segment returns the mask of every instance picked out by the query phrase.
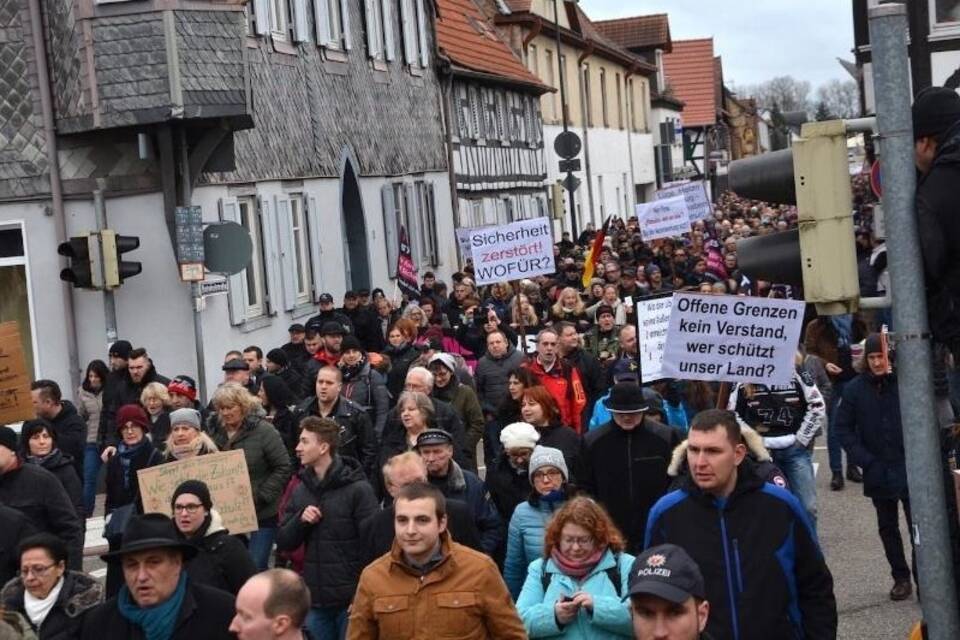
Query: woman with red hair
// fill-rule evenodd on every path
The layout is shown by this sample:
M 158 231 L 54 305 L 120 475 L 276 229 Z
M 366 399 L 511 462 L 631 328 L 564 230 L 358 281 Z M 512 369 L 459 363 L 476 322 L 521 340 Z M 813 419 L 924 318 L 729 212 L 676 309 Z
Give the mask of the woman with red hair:
M 588 497 L 575 497 L 566 502 L 549 523 L 545 535 L 543 556 L 530 564 L 525 582 L 517 602 L 517 608 L 530 639 L 555 637 L 598 640 L 633 637 L 629 610 L 623 600 L 634 558 L 624 551 L 624 539 L 607 513 L 598 503 Z
M 533 386 L 524 390 L 521 397 L 520 410 L 522 421 L 530 424 L 536 428 L 540 436 L 538 444 L 542 446 L 555 448 L 561 451 L 572 477 L 575 478 L 578 468 L 581 445 L 581 437 L 569 426 L 562 424 L 560 410 L 555 399 L 548 389 L 542 386 Z

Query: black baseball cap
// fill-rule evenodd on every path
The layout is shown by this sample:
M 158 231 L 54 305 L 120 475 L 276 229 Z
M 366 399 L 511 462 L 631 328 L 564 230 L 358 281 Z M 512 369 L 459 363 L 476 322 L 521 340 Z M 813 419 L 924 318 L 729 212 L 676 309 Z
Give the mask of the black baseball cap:
M 302 333 L 306 330 L 303 324 L 299 323 L 292 323 L 288 328 L 288 333 Z
M 691 597 L 706 601 L 705 582 L 698 566 L 682 547 L 670 544 L 664 544 L 647 549 L 636 558 L 630 571 L 628 586 L 628 596 L 649 594 L 676 604 L 682 604 Z
M 330 293 L 324 293 L 319 296 L 318 302 L 322 304 L 331 304 L 335 301 Z
M 341 323 L 336 321 L 326 321 L 321 326 L 319 333 L 324 336 L 329 335 L 346 335 L 346 331 Z
M 226 362 L 222 367 L 222 371 L 246 370 L 249 371 L 249 367 L 248 363 L 241 359 L 234 358 Z
M 450 433 L 442 429 L 427 429 L 417 436 L 416 445 L 417 448 L 424 446 L 443 444 L 453 445 L 454 441 Z

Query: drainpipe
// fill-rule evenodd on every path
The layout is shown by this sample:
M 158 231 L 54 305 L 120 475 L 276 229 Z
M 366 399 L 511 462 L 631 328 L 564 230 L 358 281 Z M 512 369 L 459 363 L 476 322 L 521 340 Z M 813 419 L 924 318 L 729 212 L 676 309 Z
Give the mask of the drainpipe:
M 628 152 L 630 180 L 630 189 L 631 193 L 628 197 L 628 201 L 636 205 L 636 183 L 632 145 L 632 131 L 631 122 L 635 119 L 632 117 L 634 105 L 633 100 L 633 91 L 629 88 L 628 81 L 634 74 L 637 66 L 633 66 L 627 70 L 624 79 L 624 92 L 626 96 L 626 105 L 627 110 L 625 114 L 627 122 L 625 128 L 627 132 Z M 624 212 L 624 216 L 628 218 L 632 215 L 632 211 L 628 211 Z
M 66 242 L 68 238 L 65 217 L 61 178 L 59 169 L 57 143 L 49 74 L 47 66 L 47 58 L 40 0 L 29 0 L 30 21 L 37 74 L 41 109 L 49 167 L 51 204 L 55 223 L 58 243 Z M 67 337 L 68 371 L 72 389 L 76 389 L 80 381 L 80 367 L 76 324 L 71 287 L 64 284 L 60 286 L 61 297 L 66 316 L 67 326 Z

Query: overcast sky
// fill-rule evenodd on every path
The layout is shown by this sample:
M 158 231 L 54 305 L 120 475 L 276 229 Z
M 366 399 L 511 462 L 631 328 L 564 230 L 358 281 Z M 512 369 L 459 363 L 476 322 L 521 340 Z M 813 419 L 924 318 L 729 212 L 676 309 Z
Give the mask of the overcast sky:
M 852 62 L 853 34 L 851 1 L 845 0 L 642 0 L 626 3 L 621 0 L 581 0 L 581 6 L 592 20 L 661 13 L 668 13 L 672 40 L 714 37 L 715 55 L 722 55 L 725 83 L 741 85 L 755 84 L 779 75 L 790 75 L 810 82 L 812 93 L 821 84 L 833 78 L 848 80 L 849 76 L 835 60 L 840 56 Z

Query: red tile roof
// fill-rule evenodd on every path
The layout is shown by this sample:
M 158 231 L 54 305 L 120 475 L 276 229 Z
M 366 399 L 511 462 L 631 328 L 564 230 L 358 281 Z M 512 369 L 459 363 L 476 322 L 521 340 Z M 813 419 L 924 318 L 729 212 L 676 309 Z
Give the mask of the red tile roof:
M 684 127 L 708 126 L 715 124 L 717 110 L 715 81 L 716 75 L 712 38 L 691 40 L 674 40 L 672 52 L 663 56 L 664 71 L 673 96 L 685 102 L 682 119 Z
M 670 52 L 671 42 L 668 17 L 666 13 L 653 15 L 594 21 L 594 26 L 609 39 L 624 48 L 634 49 L 661 48 Z
M 531 73 L 487 21 L 473 0 L 438 0 L 438 18 L 436 22 L 436 30 L 439 48 L 450 58 L 454 65 L 467 69 L 497 76 L 544 90 L 550 89 Z

